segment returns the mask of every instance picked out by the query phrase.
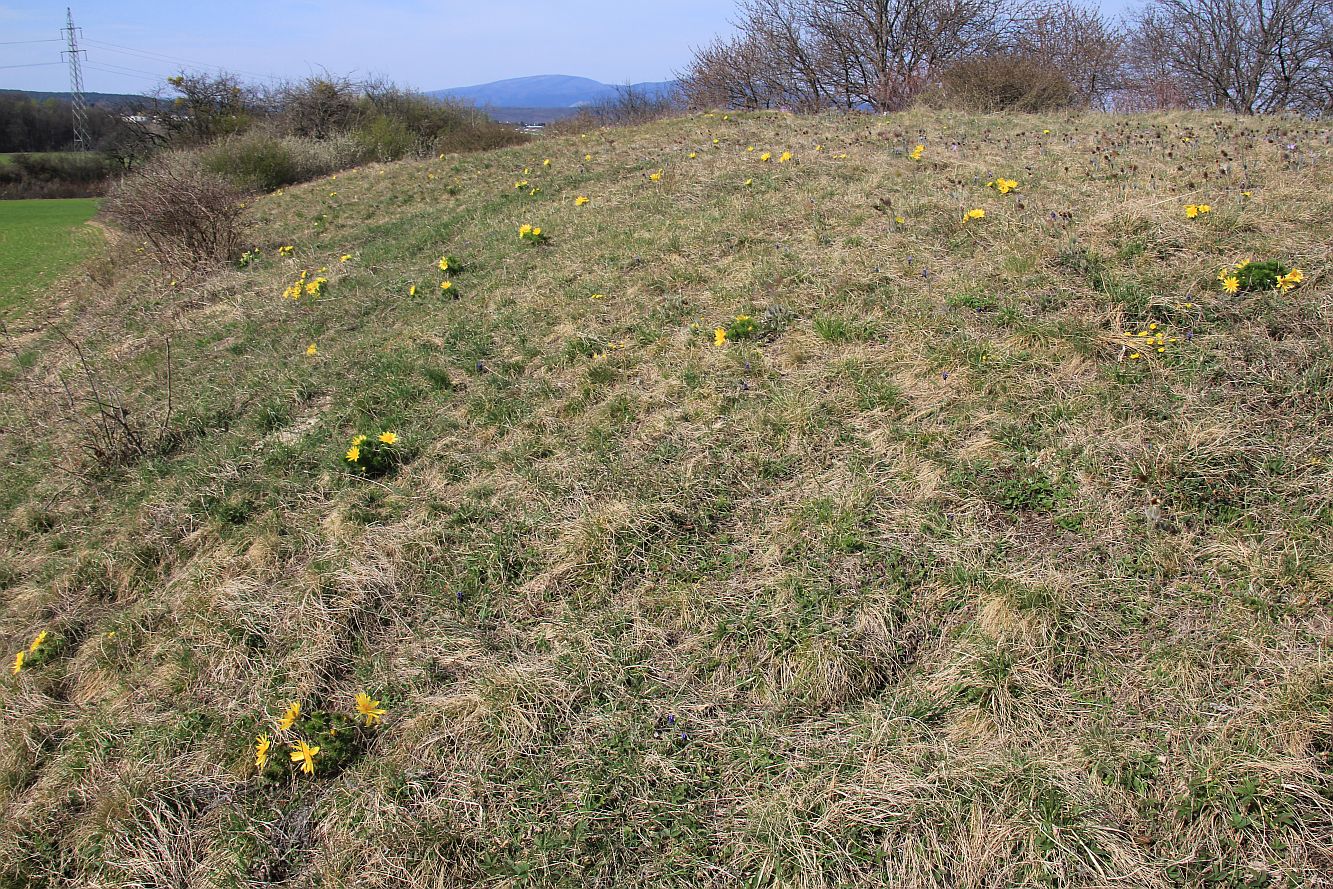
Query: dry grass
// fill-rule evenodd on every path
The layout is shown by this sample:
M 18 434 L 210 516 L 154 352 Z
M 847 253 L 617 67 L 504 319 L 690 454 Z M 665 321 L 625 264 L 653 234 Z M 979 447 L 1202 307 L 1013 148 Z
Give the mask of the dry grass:
M 50 655 L 0 684 L 0 886 L 306 886 L 1327 886 L 1333 866 L 1333 668 L 1329 667 L 1333 342 L 1329 332 L 1333 189 L 1329 130 L 1295 121 L 1204 116 L 1031 118 L 914 113 L 885 118 L 710 115 L 559 139 L 463 158 L 366 167 L 258 200 L 247 223 L 263 261 L 171 284 L 149 256 L 115 266 L 108 286 L 69 280 L 62 300 L 22 319 L 4 363 L 0 635 L 9 654 L 46 628 Z M 85 461 L 52 393 L 69 360 L 59 336 L 78 341 L 109 383 L 144 405 L 160 399 L 168 337 L 175 381 L 172 450 L 113 467 Z M 390 710 L 371 747 L 337 774 L 268 785 L 255 778 L 250 745 L 292 699 L 344 712 L 364 689 Z M 1246 257 L 1279 259 L 1306 272 L 1290 294 L 1223 295 L 1216 270 Z M 410 460 L 382 480 L 351 477 L 340 461 L 353 433 L 395 429 Z M 1176 341 L 1135 361 L 1123 335 L 1153 324 Z M 760 335 L 715 346 L 712 331 L 744 313 L 761 321 Z M 330 279 L 321 298 L 279 296 L 304 268 Z M 442 296 L 435 262 L 446 253 L 464 265 Z M 543 226 L 548 245 L 519 243 L 522 223 Z M 984 187 L 996 175 L 1021 182 L 1010 196 Z

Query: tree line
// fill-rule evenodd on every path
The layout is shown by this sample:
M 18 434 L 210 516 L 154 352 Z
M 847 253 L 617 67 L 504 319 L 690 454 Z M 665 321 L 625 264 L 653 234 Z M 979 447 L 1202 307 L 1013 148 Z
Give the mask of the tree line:
M 1312 115 L 1333 115 L 1333 5 L 1326 0 L 1153 0 L 1125 19 L 1114 19 L 1075 0 L 740 0 L 735 34 L 699 48 L 680 80 L 692 107 L 782 108 L 810 112 L 828 109 L 895 111 L 919 101 L 936 101 L 984 110 L 1068 107 L 1134 111 L 1176 108 L 1217 108 L 1243 114 L 1290 112 Z

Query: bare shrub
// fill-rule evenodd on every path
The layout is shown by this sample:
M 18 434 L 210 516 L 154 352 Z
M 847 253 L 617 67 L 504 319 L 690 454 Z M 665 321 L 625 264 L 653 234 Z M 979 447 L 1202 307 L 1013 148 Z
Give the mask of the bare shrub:
M 1072 83 L 1059 69 L 1022 56 L 1004 54 L 964 61 L 945 70 L 941 75 L 939 87 L 932 95 L 932 101 L 952 107 L 978 111 L 1007 111 L 1030 112 L 1067 108 L 1077 103 L 1077 93 Z
M 583 109 L 572 117 L 552 123 L 548 129 L 554 133 L 571 133 L 602 126 L 631 126 L 647 123 L 677 114 L 684 108 L 679 94 L 654 94 L 628 85 L 615 87 L 615 96 L 597 102 Z
M 195 155 L 177 152 L 161 156 L 117 184 L 103 204 L 103 210 L 111 221 L 127 233 L 144 238 L 154 247 L 157 257 L 166 264 L 188 268 L 226 261 L 236 256 L 242 243 L 241 205 L 245 192 L 222 176 L 204 169 Z

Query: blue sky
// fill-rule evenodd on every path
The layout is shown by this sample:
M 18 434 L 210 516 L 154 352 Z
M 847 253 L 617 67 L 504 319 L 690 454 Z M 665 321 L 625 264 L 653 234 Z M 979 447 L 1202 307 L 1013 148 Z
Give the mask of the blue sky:
M 251 77 L 299 78 L 322 69 L 357 76 L 382 74 L 402 84 L 428 90 L 527 75 L 552 73 L 581 75 L 612 83 L 668 79 L 688 62 L 690 49 L 727 30 L 733 6 L 728 0 L 673 0 L 669 3 L 630 0 L 384 0 L 375 3 L 233 0 L 229 3 L 137 0 L 69 0 L 86 42 L 85 89 L 103 92 L 144 92 L 181 67 L 223 66 Z M 59 62 L 59 43 L 15 43 L 56 38 L 64 22 L 64 5 L 45 0 L 0 0 L 0 88 L 62 91 L 68 88 L 68 73 Z M 1119 9 L 1126 0 L 1103 0 L 1104 8 Z

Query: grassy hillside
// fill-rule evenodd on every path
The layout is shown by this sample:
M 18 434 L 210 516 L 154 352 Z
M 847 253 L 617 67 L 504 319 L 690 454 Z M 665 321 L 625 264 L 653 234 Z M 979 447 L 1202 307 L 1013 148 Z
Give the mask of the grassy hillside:
M 90 254 L 101 242 L 100 234 L 86 223 L 96 214 L 98 201 L 92 199 L 58 199 L 0 201 L 0 318 L 17 305 L 35 297 L 58 276 Z
M 1328 128 L 1291 121 L 1208 116 L 999 118 L 913 113 L 884 118 L 709 115 L 459 158 L 371 167 L 262 198 L 251 207 L 258 261 L 205 276 L 179 277 L 125 243 L 12 329 L 3 357 L 0 648 L 24 662 L 0 678 L 0 886 L 900 886 L 1327 886 L 1333 867 L 1333 669 L 1329 661 L 1333 497 L 1333 169 Z M 1254 272 L 1268 259 L 1304 274 L 1281 292 Z M 1254 290 L 1226 294 L 1217 275 L 1247 259 Z M 290 762 L 307 744 L 313 776 Z

